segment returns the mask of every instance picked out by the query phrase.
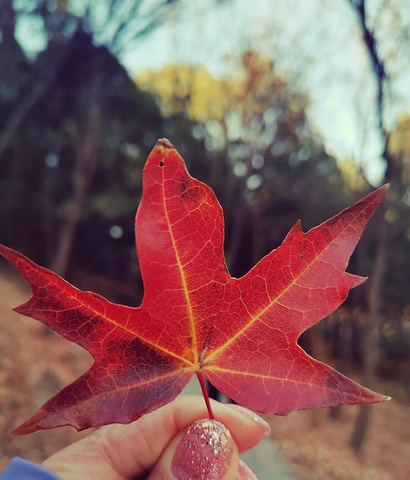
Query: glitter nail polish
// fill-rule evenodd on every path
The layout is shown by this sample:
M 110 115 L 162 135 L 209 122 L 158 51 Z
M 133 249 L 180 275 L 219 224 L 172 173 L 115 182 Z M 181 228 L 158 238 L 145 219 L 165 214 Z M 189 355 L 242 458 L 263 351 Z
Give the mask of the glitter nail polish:
M 222 478 L 229 466 L 233 451 L 233 441 L 230 433 L 223 424 L 215 420 L 207 419 L 199 420 L 192 424 L 184 434 L 176 449 L 173 459 L 172 466 L 172 473 L 177 480 L 217 480 Z

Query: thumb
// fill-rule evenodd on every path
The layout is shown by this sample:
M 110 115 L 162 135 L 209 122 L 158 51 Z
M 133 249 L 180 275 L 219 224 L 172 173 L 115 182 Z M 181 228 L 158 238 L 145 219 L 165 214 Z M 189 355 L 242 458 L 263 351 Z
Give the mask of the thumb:
M 165 450 L 147 480 L 157 480 L 161 479 L 178 480 L 202 479 L 215 480 L 240 480 L 244 478 L 239 472 L 243 471 L 240 466 L 238 449 L 228 429 L 219 421 L 208 419 L 202 419 L 196 421 L 185 430 L 181 431 L 171 442 Z

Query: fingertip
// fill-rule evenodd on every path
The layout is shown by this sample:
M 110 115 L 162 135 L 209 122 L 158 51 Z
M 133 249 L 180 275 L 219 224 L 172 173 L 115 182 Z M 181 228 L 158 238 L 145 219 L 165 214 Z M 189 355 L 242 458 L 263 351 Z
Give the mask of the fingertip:
M 243 480 L 258 480 L 258 478 L 255 473 L 252 469 L 246 462 L 241 459 L 239 461 L 238 472 Z
M 253 422 L 262 428 L 264 436 L 265 437 L 269 436 L 271 433 L 271 428 L 268 422 L 254 412 L 246 408 L 236 404 L 228 404 L 229 407 L 237 411 L 243 415 L 247 418 L 251 419 Z

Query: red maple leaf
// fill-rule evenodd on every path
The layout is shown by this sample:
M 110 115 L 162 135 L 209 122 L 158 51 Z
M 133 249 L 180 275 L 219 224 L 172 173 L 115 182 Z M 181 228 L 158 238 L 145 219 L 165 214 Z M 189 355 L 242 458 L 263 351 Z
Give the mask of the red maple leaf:
M 19 434 L 66 425 L 81 429 L 115 422 L 128 423 L 174 399 L 181 391 L 193 374 L 197 374 L 203 388 L 205 376 L 217 388 L 240 404 L 259 412 L 285 414 L 293 410 L 334 405 L 380 402 L 387 398 L 362 387 L 326 365 L 313 359 L 298 346 L 297 341 L 302 332 L 329 314 L 345 300 L 350 289 L 362 283 L 365 279 L 345 272 L 348 260 L 368 220 L 384 197 L 387 187 L 383 187 L 321 225 L 303 234 L 299 222 L 291 229 L 281 246 L 266 256 L 242 278 L 231 278 L 225 264 L 223 250 L 224 223 L 222 210 L 211 188 L 189 176 L 183 160 L 167 140 L 159 140 L 149 157 L 143 173 L 143 195 L 136 219 L 137 252 L 145 290 L 142 306 L 135 308 L 114 304 L 93 293 L 80 291 L 53 273 L 7 247 L 1 246 L 0 253 L 15 266 L 30 284 L 34 296 L 15 311 L 37 319 L 68 339 L 87 349 L 94 358 L 94 364 L 87 372 L 43 405 L 36 414 L 12 433 Z

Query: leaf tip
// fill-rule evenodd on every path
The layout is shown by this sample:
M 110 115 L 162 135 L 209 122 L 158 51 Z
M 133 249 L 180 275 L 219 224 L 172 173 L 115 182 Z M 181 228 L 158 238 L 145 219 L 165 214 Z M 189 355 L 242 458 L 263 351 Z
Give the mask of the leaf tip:
M 370 194 L 361 201 L 372 198 L 376 200 L 376 206 L 375 208 L 382 202 L 386 195 L 388 190 L 389 190 L 390 185 L 391 184 L 387 183 L 386 184 L 377 189 Z
M 23 435 L 36 432 L 36 431 L 49 429 L 60 426 L 67 425 L 67 423 L 63 423 L 57 419 L 57 422 L 55 417 L 58 416 L 58 410 L 54 416 L 48 412 L 42 407 L 31 417 L 20 425 L 10 432 L 13 435 Z
M 185 165 L 183 159 L 178 153 L 174 146 L 167 138 L 162 138 L 157 141 L 148 158 L 144 168 L 144 172 L 149 171 L 152 177 L 153 172 L 157 177 L 160 171 L 162 171 L 165 165 L 176 167 L 175 166 Z M 147 183 L 147 177 L 144 181 L 145 187 Z M 158 169 L 157 167 L 161 167 Z
M 33 433 L 40 430 L 45 430 L 57 427 L 64 426 L 74 426 L 78 432 L 82 428 L 78 428 L 73 421 L 73 425 L 68 421 L 61 421 L 61 418 L 58 418 L 58 414 L 53 416 L 48 412 L 40 408 L 33 416 L 10 432 L 11 435 L 23 435 Z
M 354 288 L 361 285 L 362 284 L 368 280 L 368 277 L 361 276 L 348 273 L 346 273 L 346 274 L 350 280 L 350 288 Z
M 25 308 L 24 309 L 24 305 L 19 305 L 21 306 L 14 307 L 12 310 L 17 313 L 23 315 L 27 315 L 27 312 Z
M 4 259 L 9 260 L 10 252 L 11 254 L 10 248 L 5 246 L 6 245 L 0 244 L 0 257 L 1 255 Z
M 297 234 L 303 233 L 301 222 L 301 220 L 297 220 L 292 227 L 289 232 L 287 236 L 290 237 L 295 236 L 293 235 Z
M 162 139 L 158 139 L 154 148 L 175 149 L 174 145 L 166 138 L 160 138 Z
M 10 434 L 14 436 L 27 434 L 32 433 L 38 430 L 38 426 L 37 428 L 29 419 L 27 422 L 25 422 L 11 431 Z
M 154 147 L 151 152 L 150 157 L 153 156 L 159 156 L 157 155 L 166 156 L 172 152 L 176 152 L 176 150 L 174 146 L 169 140 L 165 138 L 160 138 L 162 139 L 158 139 Z
M 366 389 L 368 394 L 370 394 L 368 398 L 363 402 L 358 402 L 361 403 L 383 403 L 392 400 L 392 397 L 385 395 Z

